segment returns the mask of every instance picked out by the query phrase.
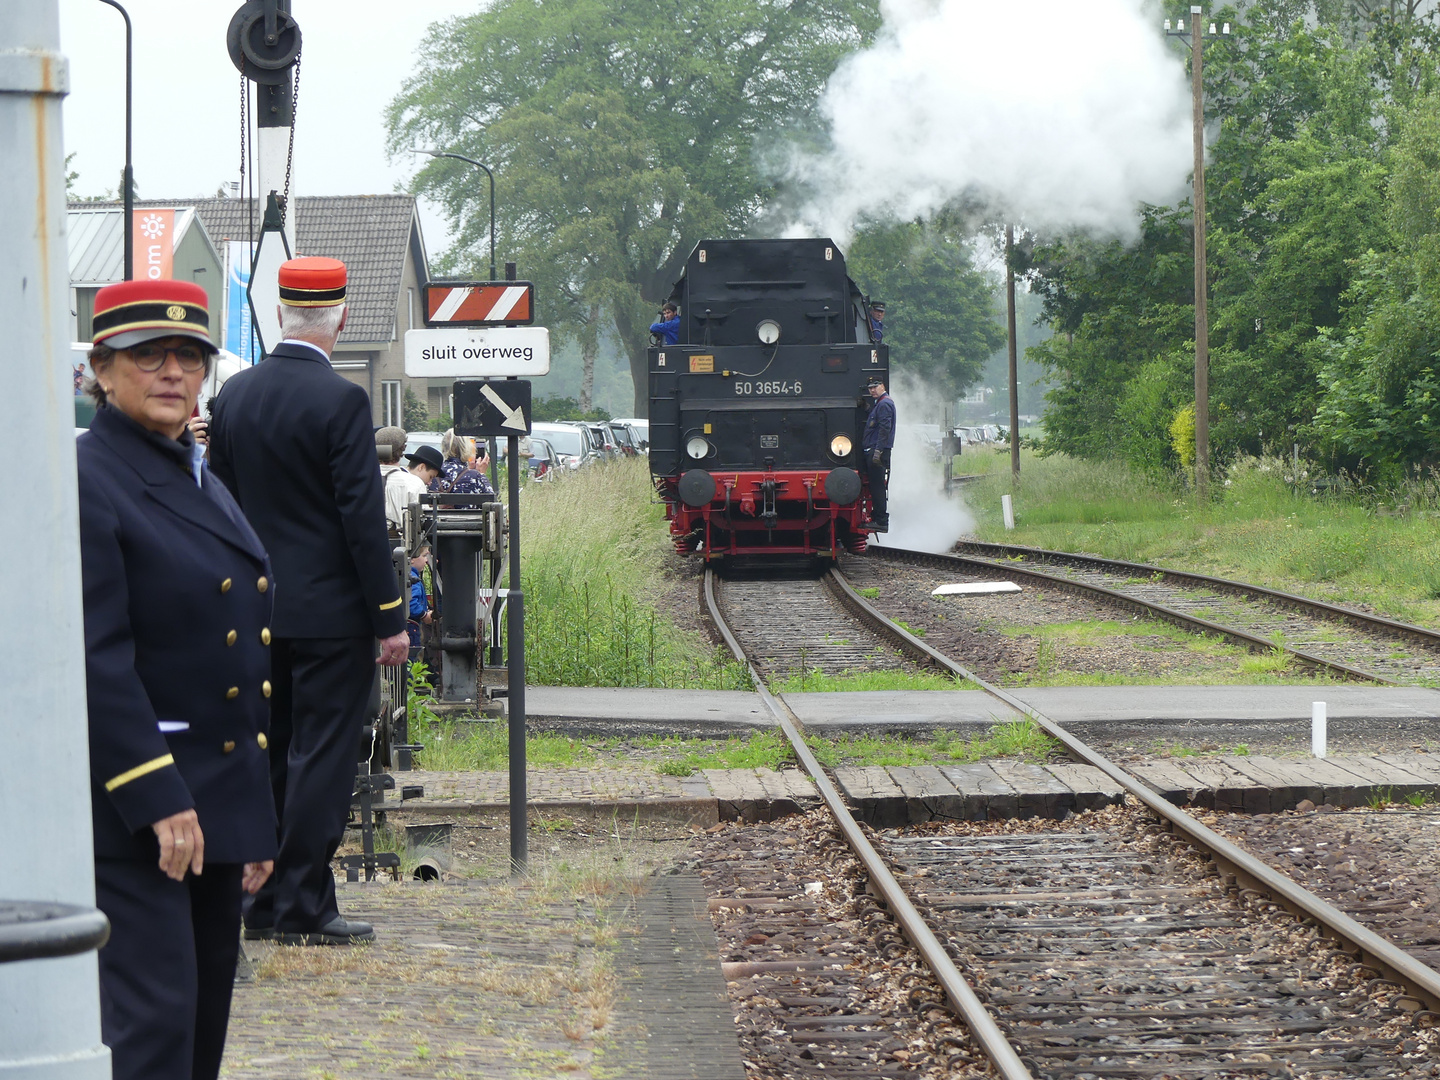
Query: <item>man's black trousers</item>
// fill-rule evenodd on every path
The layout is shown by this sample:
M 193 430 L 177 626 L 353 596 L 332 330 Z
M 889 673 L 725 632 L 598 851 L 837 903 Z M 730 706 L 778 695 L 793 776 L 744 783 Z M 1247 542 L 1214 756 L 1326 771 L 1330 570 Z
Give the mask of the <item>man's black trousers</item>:
M 887 480 L 891 456 L 891 449 L 883 449 L 880 463 L 875 463 L 872 451 L 865 451 L 865 460 L 872 504 L 872 520 L 880 524 L 888 523 L 888 503 Z
M 239 942 L 242 866 L 207 862 L 201 875 L 190 874 L 180 883 L 169 878 L 150 860 L 96 858 L 97 906 L 111 922 L 111 936 L 99 953 L 102 1039 L 111 1050 L 114 1080 L 215 1080 L 219 1073 L 226 1034 Z
M 331 863 L 345 831 L 356 773 L 364 715 L 375 674 L 375 641 L 371 637 L 327 639 L 276 637 L 272 644 L 272 711 L 269 747 L 272 786 L 279 822 L 279 851 L 273 875 L 247 908 L 244 922 L 251 928 L 272 928 L 281 933 L 304 933 L 320 929 L 339 916 Z

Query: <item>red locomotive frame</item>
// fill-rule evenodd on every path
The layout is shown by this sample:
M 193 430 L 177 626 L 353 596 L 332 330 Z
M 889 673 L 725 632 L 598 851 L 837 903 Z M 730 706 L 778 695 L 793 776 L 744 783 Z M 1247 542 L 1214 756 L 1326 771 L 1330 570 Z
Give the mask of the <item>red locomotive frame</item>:
M 715 499 L 697 508 L 684 503 L 679 493 L 679 477 L 656 477 L 656 490 L 666 503 L 666 515 L 676 551 L 683 555 L 698 551 L 706 560 L 747 555 L 800 555 L 836 557 L 845 552 L 860 554 L 866 549 L 869 534 L 860 527 L 870 518 L 870 489 L 861 471 L 861 495 L 848 505 L 835 504 L 823 494 L 828 469 L 716 471 L 712 473 L 717 489 Z

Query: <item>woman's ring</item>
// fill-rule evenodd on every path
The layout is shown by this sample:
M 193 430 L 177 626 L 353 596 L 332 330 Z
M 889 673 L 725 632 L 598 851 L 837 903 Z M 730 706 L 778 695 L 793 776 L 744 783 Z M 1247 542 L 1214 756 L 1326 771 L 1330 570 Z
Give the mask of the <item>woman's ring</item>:
M 175 841 L 175 846 L 184 846 L 187 842 L 185 838 L 180 838 Z

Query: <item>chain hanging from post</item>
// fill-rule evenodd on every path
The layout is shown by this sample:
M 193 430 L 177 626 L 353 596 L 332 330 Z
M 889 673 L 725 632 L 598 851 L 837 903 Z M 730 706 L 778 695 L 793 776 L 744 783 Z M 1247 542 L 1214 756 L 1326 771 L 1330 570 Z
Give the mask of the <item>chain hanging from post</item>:
M 284 224 L 288 219 L 290 190 L 296 125 L 298 118 L 298 95 L 300 80 L 301 53 L 297 53 L 294 60 L 290 126 L 287 150 L 287 157 L 281 204 L 281 219 Z
M 250 130 L 248 79 L 244 72 L 243 57 L 240 66 L 240 186 L 237 194 L 246 200 L 247 212 L 247 242 L 254 244 L 253 195 L 249 186 L 251 182 L 247 169 L 247 141 Z

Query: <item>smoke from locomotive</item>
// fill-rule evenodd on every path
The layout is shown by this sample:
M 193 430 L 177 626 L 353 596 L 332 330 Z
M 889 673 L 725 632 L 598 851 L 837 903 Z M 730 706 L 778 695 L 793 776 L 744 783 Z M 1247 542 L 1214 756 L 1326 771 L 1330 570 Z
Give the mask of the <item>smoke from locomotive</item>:
M 836 557 L 843 551 L 863 552 L 871 502 L 859 445 L 868 406 L 867 381 L 877 376 L 888 383 L 888 349 L 871 338 L 866 299 L 847 275 L 843 254 L 830 239 L 708 240 L 697 245 L 671 295 L 682 311 L 678 342 L 649 349 L 650 465 L 677 550 L 710 559 L 754 554 Z

